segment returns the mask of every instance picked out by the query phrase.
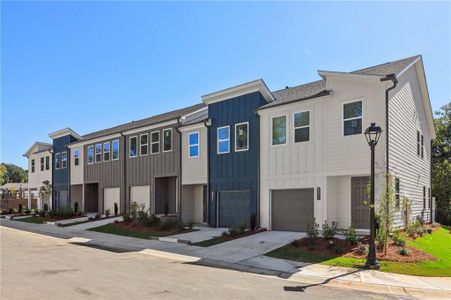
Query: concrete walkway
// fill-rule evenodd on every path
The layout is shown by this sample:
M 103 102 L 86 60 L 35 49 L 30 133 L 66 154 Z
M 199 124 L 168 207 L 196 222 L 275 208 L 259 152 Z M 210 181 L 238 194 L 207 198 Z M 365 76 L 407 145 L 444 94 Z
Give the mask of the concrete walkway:
M 179 259 L 188 263 L 227 268 L 242 271 L 281 277 L 292 281 L 316 285 L 320 284 L 406 296 L 413 296 L 425 299 L 451 298 L 451 277 L 427 277 L 413 276 L 358 269 L 335 267 L 313 264 L 302 263 L 264 256 L 264 254 L 286 244 L 295 239 L 304 237 L 305 233 L 268 231 L 205 248 L 177 243 L 170 243 L 154 240 L 149 240 L 106 234 L 74 228 L 79 225 L 68 227 L 61 227 L 44 224 L 35 224 L 1 219 L 0 225 L 12 228 L 24 230 L 69 239 L 74 243 L 115 251 L 136 251 L 145 254 L 173 259 Z
M 113 223 L 116 221 L 122 221 L 124 217 L 120 216 L 118 217 L 104 219 L 96 221 L 92 221 L 84 223 L 71 226 L 69 227 L 73 230 L 84 230 L 92 228 L 97 227 L 111 223 Z

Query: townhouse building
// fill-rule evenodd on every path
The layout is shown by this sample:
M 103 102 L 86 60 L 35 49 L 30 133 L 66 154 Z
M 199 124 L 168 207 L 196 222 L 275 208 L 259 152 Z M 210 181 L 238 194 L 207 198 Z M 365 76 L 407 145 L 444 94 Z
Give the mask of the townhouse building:
M 336 221 L 341 229 L 353 225 L 361 231 L 369 228 L 369 215 L 367 189 L 370 171 L 370 150 L 363 133 L 372 122 L 382 127 L 383 133 L 376 148 L 376 203 L 380 198 L 387 182 L 394 189 L 397 209 L 396 224 L 402 226 L 406 218 L 422 218 L 426 221 L 432 221 L 431 166 L 431 140 L 436 138 L 422 57 L 415 56 L 351 72 L 318 71 L 320 80 L 271 92 L 263 80 L 256 80 L 202 96 L 202 103 L 163 114 L 80 136 L 68 128 L 51 134 L 54 143 L 51 148 L 55 207 L 78 205 L 82 211 L 104 213 L 107 209 L 125 212 L 132 201 L 143 205 L 155 214 L 177 214 L 184 220 L 216 227 L 228 227 L 244 221 L 248 227 L 259 226 L 274 230 L 305 231 L 314 220 L 319 223 Z M 392 175 L 393 180 L 387 180 L 387 173 Z M 33 157 L 29 149 L 29 164 Z

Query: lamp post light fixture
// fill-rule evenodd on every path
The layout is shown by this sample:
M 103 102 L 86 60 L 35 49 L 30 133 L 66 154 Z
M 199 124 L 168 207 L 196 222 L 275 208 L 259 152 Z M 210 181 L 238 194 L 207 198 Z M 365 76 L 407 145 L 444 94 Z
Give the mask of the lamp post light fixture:
M 375 184 L 375 148 L 382 132 L 382 129 L 374 123 L 371 123 L 370 127 L 366 129 L 364 134 L 368 144 L 371 150 L 371 167 L 370 190 L 370 232 L 369 251 L 367 260 L 365 264 L 367 268 L 375 269 L 379 269 L 380 266 L 376 256 L 375 237 L 376 226 L 375 221 Z

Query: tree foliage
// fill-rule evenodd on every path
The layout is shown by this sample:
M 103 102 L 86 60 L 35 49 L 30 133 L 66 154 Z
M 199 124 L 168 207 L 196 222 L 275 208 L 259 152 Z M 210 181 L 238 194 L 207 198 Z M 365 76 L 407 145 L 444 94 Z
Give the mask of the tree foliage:
M 436 220 L 442 224 L 451 225 L 451 156 L 450 152 L 451 148 L 451 102 L 441 107 L 441 110 L 436 112 L 434 122 L 436 133 L 436 138 L 433 142 L 432 147 L 432 170 L 433 174 L 432 181 L 432 189 L 433 195 L 436 199 Z
M 48 180 L 46 180 L 42 182 L 42 186 L 39 189 L 39 197 L 42 199 L 43 203 L 48 205 L 50 203 L 50 199 L 52 194 L 52 186 Z
M 387 247 L 388 239 L 389 235 L 392 230 L 394 222 L 395 217 L 396 207 L 395 195 L 393 189 L 393 177 L 389 174 L 387 174 L 388 178 L 387 182 L 384 183 L 383 191 L 380 196 L 379 202 L 378 203 L 377 216 L 379 223 L 378 235 L 383 243 L 384 247 L 384 255 L 388 254 L 387 253 Z
M 0 184 L 2 185 L 6 183 L 16 183 L 27 182 L 28 180 L 28 176 L 26 171 L 22 168 L 16 165 L 12 164 L 1 163 L 0 166 Z

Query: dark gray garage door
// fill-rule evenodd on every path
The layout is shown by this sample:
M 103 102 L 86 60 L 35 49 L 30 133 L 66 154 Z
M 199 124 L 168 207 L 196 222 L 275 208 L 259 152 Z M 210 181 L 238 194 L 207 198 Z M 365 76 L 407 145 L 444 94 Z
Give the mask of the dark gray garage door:
M 248 227 L 250 223 L 250 202 L 251 198 L 250 194 L 250 190 L 235 190 L 233 191 L 219 191 L 219 227 L 229 227 L 238 224 L 244 220 L 247 224 Z
M 308 223 L 312 224 L 314 217 L 314 188 L 309 189 L 272 190 L 272 230 L 299 231 L 306 231 Z

